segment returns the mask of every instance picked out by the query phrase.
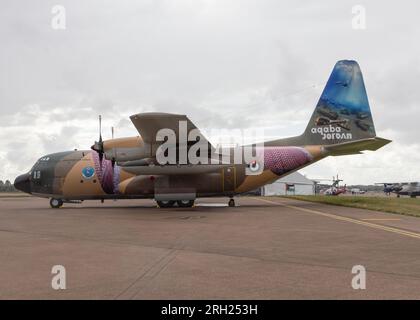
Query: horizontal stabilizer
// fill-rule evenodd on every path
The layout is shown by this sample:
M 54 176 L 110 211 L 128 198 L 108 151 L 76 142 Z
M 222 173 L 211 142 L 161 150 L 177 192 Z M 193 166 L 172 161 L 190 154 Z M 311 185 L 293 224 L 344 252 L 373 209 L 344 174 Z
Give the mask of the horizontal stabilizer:
M 354 141 L 331 145 L 324 146 L 324 148 L 329 154 L 334 156 L 354 154 L 359 154 L 363 151 L 367 150 L 374 151 L 382 147 L 391 142 L 392 141 L 383 138 L 377 137 L 373 137 L 375 138 L 371 138 Z

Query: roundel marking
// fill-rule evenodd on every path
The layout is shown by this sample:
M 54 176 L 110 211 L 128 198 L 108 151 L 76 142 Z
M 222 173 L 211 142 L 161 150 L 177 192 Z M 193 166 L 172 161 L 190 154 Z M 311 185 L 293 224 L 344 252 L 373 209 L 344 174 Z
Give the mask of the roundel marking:
M 88 179 L 92 178 L 95 174 L 95 169 L 92 167 L 91 166 L 87 166 L 82 169 L 82 176 L 87 179 Z
M 250 170 L 253 172 L 257 172 L 260 168 L 260 166 L 258 162 L 254 160 L 255 161 L 252 161 L 249 165 Z

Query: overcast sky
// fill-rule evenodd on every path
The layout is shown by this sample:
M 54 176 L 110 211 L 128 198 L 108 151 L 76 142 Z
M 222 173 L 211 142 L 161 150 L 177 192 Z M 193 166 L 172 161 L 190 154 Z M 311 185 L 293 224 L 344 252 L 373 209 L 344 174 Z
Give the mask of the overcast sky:
M 0 179 L 14 179 L 16 175 L 28 171 L 34 162 L 44 154 L 77 148 L 88 149 L 97 137 L 97 114 L 103 114 L 103 138 L 110 138 L 112 125 L 116 127 L 116 137 L 138 135 L 128 117 L 135 113 L 151 111 L 185 113 L 201 128 L 249 128 L 264 127 L 270 139 L 300 134 L 306 126 L 335 62 L 341 59 L 358 60 L 363 73 L 378 136 L 394 140 L 391 144 L 375 152 L 369 152 L 363 155 L 328 158 L 301 171 L 310 178 L 329 178 L 337 173 L 349 184 L 389 181 L 420 181 L 420 144 L 419 137 L 420 115 L 420 24 L 418 16 L 420 5 L 418 1 L 300 1 L 190 0 L 88 1 L 84 0 L 54 1 L 1 1 L 0 23 Z M 366 30 L 352 29 L 352 7 L 358 3 L 366 7 Z M 51 25 L 53 5 L 63 5 L 66 10 L 66 29 L 53 29 Z

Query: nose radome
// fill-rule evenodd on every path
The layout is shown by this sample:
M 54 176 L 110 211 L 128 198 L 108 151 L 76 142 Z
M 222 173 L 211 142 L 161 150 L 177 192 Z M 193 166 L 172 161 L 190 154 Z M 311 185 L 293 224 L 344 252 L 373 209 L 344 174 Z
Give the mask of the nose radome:
M 26 193 L 30 193 L 31 192 L 30 183 L 30 177 L 29 173 L 25 173 L 25 174 L 20 175 L 15 179 L 14 183 L 14 187 L 19 190 Z

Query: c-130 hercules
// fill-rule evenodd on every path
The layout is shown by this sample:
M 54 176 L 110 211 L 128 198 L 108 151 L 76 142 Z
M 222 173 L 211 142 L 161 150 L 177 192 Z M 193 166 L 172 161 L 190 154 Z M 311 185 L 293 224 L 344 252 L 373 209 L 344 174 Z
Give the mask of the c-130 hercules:
M 106 140 L 101 139 L 92 146 L 92 150 L 60 152 L 44 156 L 38 160 L 29 172 L 17 177 L 14 184 L 17 189 L 36 196 L 49 198 L 51 207 L 58 208 L 65 202 L 73 202 L 94 199 L 127 199 L 150 198 L 155 199 L 160 207 L 171 207 L 176 204 L 181 207 L 191 207 L 197 197 L 226 196 L 230 198 L 228 206 L 235 206 L 234 196 L 257 188 L 299 169 L 329 156 L 359 154 L 365 150 L 376 150 L 392 141 L 375 136 L 375 130 L 361 71 L 356 61 L 343 60 L 336 63 L 306 129 L 302 135 L 265 142 L 262 147 L 256 150 L 256 159 L 247 162 L 245 158 L 241 163 L 223 162 L 215 164 L 211 161 L 194 164 L 189 163 L 183 164 L 178 163 L 161 165 L 157 161 L 163 142 L 156 134 L 161 129 L 169 129 L 180 135 L 180 122 L 184 122 L 187 133 L 199 129 L 184 115 L 161 113 L 149 113 L 137 114 L 129 117 L 141 136 Z M 197 141 L 208 144 L 209 150 L 205 157 L 211 159 L 220 159 L 220 153 L 201 134 Z M 180 144 L 175 143 L 164 152 L 168 153 L 171 147 L 178 152 L 182 151 Z M 246 174 L 250 171 L 258 171 L 258 174 Z M 186 149 L 194 147 L 188 143 Z M 227 152 L 234 153 L 233 148 Z

